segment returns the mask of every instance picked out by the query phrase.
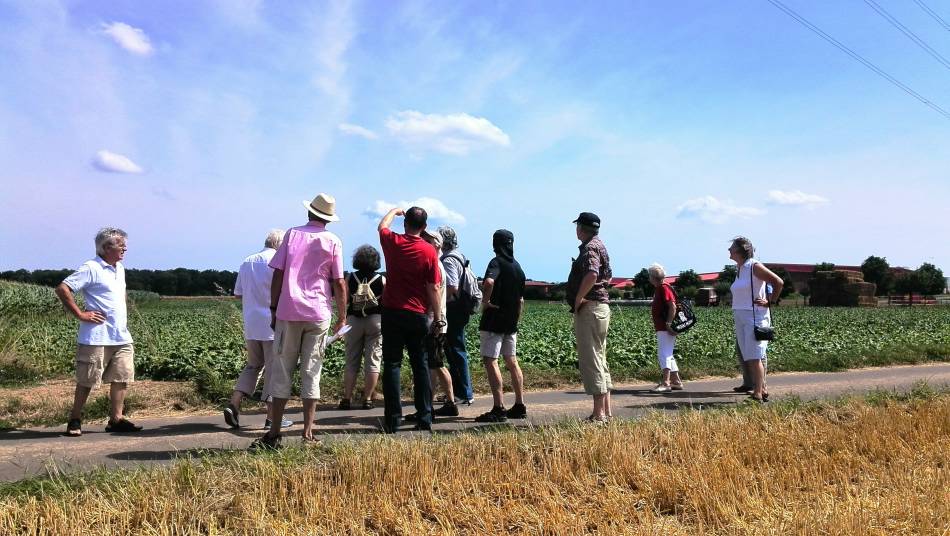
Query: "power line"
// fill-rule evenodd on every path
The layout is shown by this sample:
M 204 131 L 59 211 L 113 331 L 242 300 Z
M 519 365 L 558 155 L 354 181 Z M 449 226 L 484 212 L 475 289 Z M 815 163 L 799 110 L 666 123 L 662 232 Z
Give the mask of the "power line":
M 948 119 L 950 119 L 950 113 L 904 84 L 843 44 L 838 41 L 834 38 L 785 5 L 779 0 L 766 0 L 804 26 L 830 43 L 837 48 L 896 86 L 906 93 L 910 95 Z
M 912 31 L 902 24 L 882 7 L 873 0 L 864 0 L 866 3 L 893 26 L 898 29 L 939 62 L 950 70 L 950 62 L 927 44 Z
M 929 7 L 921 0 L 914 0 L 921 8 L 933 18 L 942 26 L 948 31 L 950 31 L 950 23 L 948 23 L 943 19 L 934 11 Z

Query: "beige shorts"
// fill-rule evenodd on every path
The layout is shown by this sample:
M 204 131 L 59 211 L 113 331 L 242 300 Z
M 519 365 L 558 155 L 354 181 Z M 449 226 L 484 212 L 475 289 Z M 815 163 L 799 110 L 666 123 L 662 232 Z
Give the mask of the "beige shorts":
M 364 317 L 358 317 L 354 315 L 347 316 L 347 323 L 351 329 L 345 335 L 345 369 L 354 374 L 358 372 L 362 363 L 364 373 L 379 373 L 382 360 L 381 315 L 374 314 Z
M 483 358 L 493 359 L 497 359 L 501 356 L 506 357 L 511 357 L 516 355 L 517 339 L 517 333 L 508 334 L 485 331 L 480 331 L 480 350 Z
M 612 387 L 612 383 L 606 357 L 606 349 L 607 335 L 611 314 L 609 305 L 604 303 L 587 303 L 574 317 L 574 329 L 576 341 L 580 373 L 586 393 L 590 395 L 599 395 L 608 393 Z
M 77 384 L 84 387 L 97 388 L 103 383 L 130 383 L 134 382 L 133 345 L 129 344 L 102 346 L 79 344 L 75 360 Z
M 320 380 L 324 355 L 324 340 L 328 335 L 329 321 L 320 323 L 301 321 L 289 321 L 277 319 L 275 327 L 274 358 L 268 379 L 271 384 L 266 389 L 273 398 L 290 399 L 294 369 L 299 369 L 301 382 L 301 391 L 300 395 L 302 399 L 320 399 Z

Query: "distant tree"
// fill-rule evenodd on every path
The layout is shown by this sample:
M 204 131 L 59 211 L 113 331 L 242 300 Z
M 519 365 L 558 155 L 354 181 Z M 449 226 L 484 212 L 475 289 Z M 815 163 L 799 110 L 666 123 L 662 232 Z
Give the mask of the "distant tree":
M 795 291 L 795 288 L 792 279 L 791 275 L 788 270 L 783 267 L 778 267 L 772 271 L 783 280 L 783 289 L 781 293 L 780 298 L 786 297 L 790 294 Z
M 682 293 L 685 289 L 690 288 L 697 289 L 702 286 L 702 281 L 698 274 L 692 269 L 680 272 L 674 284 L 675 287 Z
M 653 296 L 655 290 L 653 286 L 650 282 L 649 274 L 647 268 L 642 268 L 635 276 L 633 279 L 635 285 L 635 289 L 639 289 L 642 293 L 642 297 L 647 298 Z
M 623 296 L 623 290 L 618 288 L 612 287 L 608 289 L 608 295 L 609 299 L 614 300 L 621 299 Z
M 737 268 L 735 264 L 730 264 L 724 266 L 723 270 L 719 273 L 719 281 L 727 283 L 731 285 L 732 282 L 734 282 L 737 276 Z
M 865 282 L 876 283 L 876 295 L 880 296 L 889 294 L 893 283 L 893 278 L 890 272 L 890 267 L 885 257 L 879 257 L 871 255 L 861 265 L 861 270 L 864 276 Z
M 914 272 L 917 285 L 917 290 L 923 294 L 930 295 L 942 294 L 946 286 L 946 282 L 943 272 L 933 264 L 929 263 L 924 263 Z
M 896 292 L 900 294 L 906 294 L 912 296 L 916 293 L 920 293 L 920 284 L 917 272 L 915 270 L 898 275 L 893 282 L 893 287 Z
M 828 262 L 823 262 L 816 264 L 812 273 L 816 273 L 820 271 L 831 271 L 835 269 L 835 264 Z
M 731 294 L 731 283 L 730 283 L 721 280 L 714 285 L 715 292 L 721 301 Z

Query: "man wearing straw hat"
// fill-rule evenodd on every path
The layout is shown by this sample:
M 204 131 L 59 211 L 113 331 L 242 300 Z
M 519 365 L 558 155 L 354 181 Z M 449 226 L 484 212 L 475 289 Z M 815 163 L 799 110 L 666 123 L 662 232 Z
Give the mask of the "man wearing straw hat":
M 336 235 L 326 230 L 326 224 L 340 220 L 335 213 L 335 199 L 331 196 L 321 193 L 310 202 L 304 201 L 309 221 L 306 225 L 292 228 L 286 232 L 284 239 L 268 266 L 274 269 L 271 293 L 272 325 L 274 329 L 274 354 L 268 389 L 273 398 L 270 430 L 252 444 L 252 448 L 279 449 L 281 439 L 280 430 L 286 403 L 290 396 L 293 371 L 298 367 L 300 372 L 304 423 L 303 438 L 305 442 L 316 442 L 312 432 L 317 402 L 320 396 L 320 379 L 325 344 L 332 315 L 330 303 L 334 296 L 338 319 L 332 331 L 337 332 L 345 325 L 347 290 L 344 280 L 342 242 Z

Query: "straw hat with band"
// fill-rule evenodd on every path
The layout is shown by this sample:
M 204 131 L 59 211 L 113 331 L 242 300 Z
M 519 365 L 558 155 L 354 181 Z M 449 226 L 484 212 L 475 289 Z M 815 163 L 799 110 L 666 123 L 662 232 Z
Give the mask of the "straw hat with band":
M 335 213 L 335 198 L 327 194 L 320 193 L 310 202 L 304 201 L 302 202 L 309 212 L 322 219 L 332 222 L 339 221 L 339 217 Z

